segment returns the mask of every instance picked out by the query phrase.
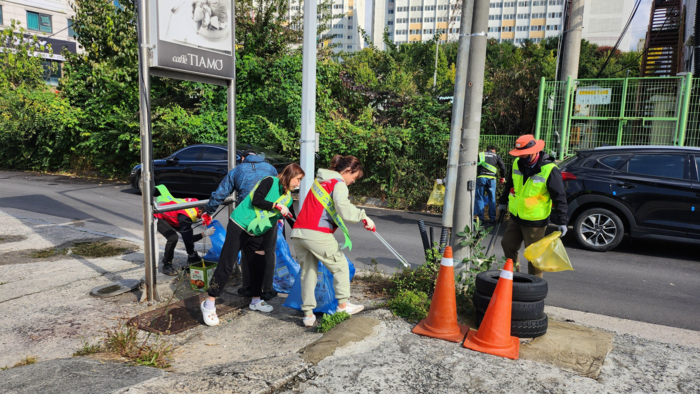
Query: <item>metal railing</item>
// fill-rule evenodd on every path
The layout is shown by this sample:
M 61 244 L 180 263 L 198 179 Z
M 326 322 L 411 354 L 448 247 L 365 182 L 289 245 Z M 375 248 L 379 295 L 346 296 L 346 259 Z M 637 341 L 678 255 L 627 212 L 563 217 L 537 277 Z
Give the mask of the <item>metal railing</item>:
M 700 84 L 693 85 L 692 73 L 681 77 L 647 78 L 586 79 L 560 81 L 541 81 L 536 128 L 536 138 L 545 140 L 548 152 L 561 160 L 581 149 L 590 149 L 601 146 L 644 145 L 696 146 L 700 143 Z

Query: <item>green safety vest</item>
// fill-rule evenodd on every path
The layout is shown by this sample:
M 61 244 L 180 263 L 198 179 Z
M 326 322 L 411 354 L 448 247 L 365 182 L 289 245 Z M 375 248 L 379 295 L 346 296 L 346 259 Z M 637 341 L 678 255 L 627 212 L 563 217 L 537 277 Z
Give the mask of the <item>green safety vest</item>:
M 527 182 L 523 183 L 523 176 L 518 167 L 519 160 L 515 160 L 513 164 L 512 176 L 514 187 L 514 194 L 509 194 L 509 209 L 510 213 L 524 220 L 535 221 L 546 219 L 550 215 L 552 207 L 552 202 L 546 184 L 549 176 L 556 165 L 552 163 L 542 166 L 539 173 L 528 178 Z
M 498 170 L 496 167 L 490 164 L 485 161 L 485 153 L 480 151 L 479 155 L 479 159 L 478 166 L 482 166 L 489 171 L 494 172 L 492 173 L 497 174 Z M 495 176 L 485 175 L 481 175 L 477 176 L 480 177 L 496 179 L 496 177 Z
M 281 213 L 275 209 L 268 211 L 254 207 L 252 203 L 253 196 L 262 179 L 253 189 L 249 195 L 238 205 L 231 215 L 231 219 L 243 228 L 249 233 L 255 236 L 260 236 L 269 230 L 281 217 Z M 290 191 L 282 195 L 279 189 L 279 179 L 275 177 L 271 177 L 274 183 L 265 198 L 268 201 L 274 201 L 274 204 L 284 205 L 290 207 L 293 202 Z

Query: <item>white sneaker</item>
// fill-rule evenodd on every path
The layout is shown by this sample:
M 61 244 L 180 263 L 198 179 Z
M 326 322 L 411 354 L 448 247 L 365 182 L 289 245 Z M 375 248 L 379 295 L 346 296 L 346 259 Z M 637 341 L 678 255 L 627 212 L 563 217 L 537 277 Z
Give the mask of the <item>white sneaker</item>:
M 347 301 L 345 308 L 340 308 L 339 306 L 336 310 L 336 312 L 345 312 L 351 315 L 358 313 L 364 309 L 364 305 L 355 305 L 348 302 Z
M 305 327 L 313 327 L 316 321 L 316 319 L 315 315 L 310 315 L 312 316 L 306 316 L 303 318 L 303 322 Z
M 255 310 L 263 312 L 268 313 L 273 311 L 273 307 L 265 302 L 266 301 L 259 301 L 261 302 L 255 304 L 251 303 L 249 306 L 250 310 Z
M 206 301 L 203 301 L 200 306 L 200 310 L 201 310 L 203 315 L 203 319 L 206 325 L 211 326 L 215 326 L 219 325 L 220 321 L 216 313 L 216 309 L 206 309 L 204 305 Z

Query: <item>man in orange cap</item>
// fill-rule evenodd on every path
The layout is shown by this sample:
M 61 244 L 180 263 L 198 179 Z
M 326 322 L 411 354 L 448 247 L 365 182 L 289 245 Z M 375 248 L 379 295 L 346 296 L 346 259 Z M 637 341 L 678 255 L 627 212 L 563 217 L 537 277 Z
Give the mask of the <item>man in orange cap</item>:
M 563 236 L 567 233 L 567 204 L 565 190 L 561 172 L 555 163 L 553 158 L 542 151 L 545 145 L 544 141 L 535 139 L 533 135 L 523 135 L 516 140 L 515 148 L 508 153 L 519 158 L 514 161 L 511 175 L 508 179 L 504 191 L 499 200 L 499 210 L 504 214 L 506 207 L 512 215 L 501 243 L 506 257 L 516 262 L 517 271 L 521 271 L 519 263 L 519 251 L 523 242 L 527 246 L 542 239 L 550 219 L 553 224 L 557 225 Z M 542 277 L 542 271 L 528 263 L 528 273 Z

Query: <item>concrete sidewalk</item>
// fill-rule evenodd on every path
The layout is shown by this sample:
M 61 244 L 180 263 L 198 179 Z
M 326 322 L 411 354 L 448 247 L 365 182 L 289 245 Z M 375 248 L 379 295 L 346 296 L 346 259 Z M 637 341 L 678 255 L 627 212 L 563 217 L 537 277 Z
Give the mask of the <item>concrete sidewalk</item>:
M 148 306 L 136 303 L 138 293 L 129 293 L 110 299 L 96 299 L 87 294 L 93 288 L 120 278 L 139 279 L 143 274 L 143 255 L 137 244 L 136 252 L 110 258 L 88 259 L 72 255 L 46 259 L 17 258 L 0 260 L 0 306 L 4 313 L 0 325 L 0 367 L 11 366 L 26 356 L 38 356 L 38 364 L 0 371 L 0 386 L 7 393 L 89 393 L 297 393 L 345 393 L 378 392 L 394 393 L 531 392 L 574 392 L 578 393 L 641 392 L 689 393 L 700 392 L 700 332 L 666 327 L 557 308 L 546 307 L 550 318 L 605 330 L 608 337 L 612 336 L 612 350 L 602 362 L 598 379 L 587 378 L 548 363 L 524 359 L 512 361 L 470 351 L 459 344 L 421 337 L 410 333 L 413 326 L 382 308 L 360 314 L 375 323 L 360 330 L 349 328 L 362 320 L 355 318 L 324 335 L 302 326 L 300 312 L 282 307 L 283 295 L 270 302 L 276 309 L 270 314 L 249 311 L 224 317 L 219 327 L 201 327 L 163 338 L 177 347 L 172 366 L 165 371 L 125 365 L 123 360 L 101 355 L 71 358 L 84 339 L 96 344 L 105 329 L 115 327 L 121 319 L 131 317 L 162 305 Z M 17 256 L 31 250 L 109 237 L 136 242 L 118 229 L 103 225 L 68 222 L 61 218 L 14 210 L 1 210 L 0 219 L 4 225 L 0 235 L 0 256 Z M 369 306 L 370 302 L 353 285 L 353 300 Z M 313 357 L 299 352 L 315 347 L 324 350 Z M 161 290 L 171 289 L 172 278 L 162 277 Z M 180 254 L 175 257 L 183 264 L 187 256 Z

